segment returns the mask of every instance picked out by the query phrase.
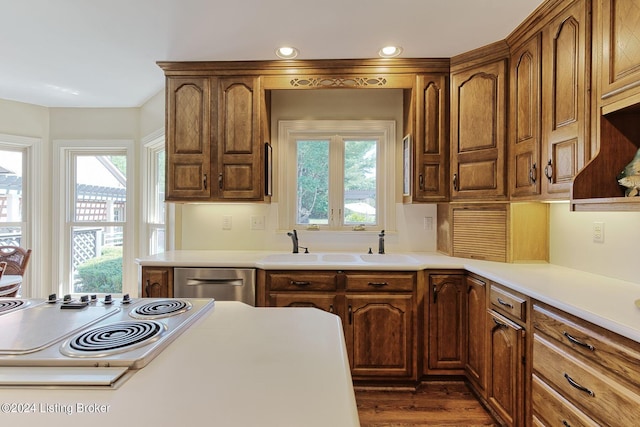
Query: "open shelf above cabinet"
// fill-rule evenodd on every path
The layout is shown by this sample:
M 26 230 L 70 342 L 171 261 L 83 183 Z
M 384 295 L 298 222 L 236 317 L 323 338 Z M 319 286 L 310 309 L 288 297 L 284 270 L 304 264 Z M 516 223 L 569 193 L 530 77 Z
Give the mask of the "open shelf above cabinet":
M 616 111 L 607 112 L 603 111 L 600 121 L 600 131 L 599 152 L 580 172 L 573 181 L 571 204 L 571 209 L 575 211 L 640 211 L 640 197 L 625 197 L 625 188 L 619 185 L 617 181 L 617 176 L 634 157 L 640 145 L 640 104 L 633 105 Z

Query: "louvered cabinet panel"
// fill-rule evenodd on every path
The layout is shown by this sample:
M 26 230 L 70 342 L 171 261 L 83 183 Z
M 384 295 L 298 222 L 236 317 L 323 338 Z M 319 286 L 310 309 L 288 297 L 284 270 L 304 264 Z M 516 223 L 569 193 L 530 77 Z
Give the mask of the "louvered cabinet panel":
M 506 262 L 548 260 L 548 205 L 534 202 L 525 202 L 521 203 L 498 203 L 486 204 L 454 203 L 438 205 L 438 250 L 452 256 Z

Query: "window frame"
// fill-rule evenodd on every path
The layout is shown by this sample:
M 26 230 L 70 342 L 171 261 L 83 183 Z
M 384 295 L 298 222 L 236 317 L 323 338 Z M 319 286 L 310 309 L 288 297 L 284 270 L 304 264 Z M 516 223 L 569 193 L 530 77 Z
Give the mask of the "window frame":
M 22 216 L 20 224 L 22 232 L 21 247 L 30 248 L 37 253 L 42 251 L 46 244 L 44 240 L 45 218 L 41 213 L 44 199 L 47 192 L 43 191 L 45 178 L 42 172 L 42 139 L 38 138 L 19 136 L 7 134 L 0 134 L 0 148 L 10 150 L 22 151 L 23 155 L 22 190 Z M 20 291 L 21 296 L 28 297 L 41 294 L 41 289 L 45 287 L 43 278 L 43 258 L 33 254 L 29 262 L 29 267 L 23 279 Z M 6 223 L 10 225 L 16 222 Z
M 164 230 L 165 234 L 165 242 L 163 250 L 167 250 L 167 208 L 166 203 L 164 213 L 161 219 L 156 209 L 159 203 L 165 203 L 164 199 L 159 200 L 157 189 L 156 187 L 157 183 L 156 179 L 159 166 L 157 162 L 157 155 L 161 152 L 165 152 L 165 163 L 166 161 L 165 132 L 161 130 L 142 139 L 143 147 L 142 157 L 143 195 L 144 195 L 142 208 L 140 240 L 140 248 L 144 255 L 155 255 L 154 248 L 158 246 L 153 243 L 154 238 L 160 230 Z
M 331 140 L 330 145 L 335 143 L 335 136 L 339 135 L 343 140 L 362 140 L 375 139 L 379 141 L 377 145 L 376 192 L 376 199 L 379 211 L 376 218 L 377 224 L 366 226 L 366 230 L 375 231 L 384 230 L 395 230 L 395 167 L 396 159 L 395 140 L 396 136 L 395 121 L 391 120 L 279 120 L 278 125 L 278 138 L 280 150 L 278 174 L 279 202 L 280 207 L 278 216 L 279 230 L 286 230 L 304 225 L 297 223 L 297 168 L 289 165 L 297 165 L 297 139 L 320 139 Z M 345 155 L 343 149 L 330 151 L 329 168 L 335 167 L 337 163 L 342 165 L 342 170 L 336 173 L 330 173 L 329 180 L 330 189 L 338 190 L 338 194 L 330 193 L 329 198 L 334 210 L 341 209 L 339 216 L 340 220 L 317 226 L 319 230 L 335 232 L 354 230 L 354 224 L 343 224 L 344 200 L 344 159 L 338 158 Z
M 54 144 L 54 212 L 53 273 L 54 280 L 53 291 L 62 294 L 72 294 L 72 231 L 74 227 L 95 224 L 103 227 L 114 226 L 123 228 L 122 293 L 137 294 L 137 271 L 134 256 L 136 250 L 135 239 L 135 224 L 137 207 L 135 201 L 135 159 L 134 142 L 130 140 L 56 140 Z M 127 179 L 126 192 L 126 198 L 127 202 L 125 220 L 113 222 L 76 222 L 74 217 L 75 207 L 75 173 L 72 160 L 74 155 L 125 155 L 127 159 L 126 174 Z

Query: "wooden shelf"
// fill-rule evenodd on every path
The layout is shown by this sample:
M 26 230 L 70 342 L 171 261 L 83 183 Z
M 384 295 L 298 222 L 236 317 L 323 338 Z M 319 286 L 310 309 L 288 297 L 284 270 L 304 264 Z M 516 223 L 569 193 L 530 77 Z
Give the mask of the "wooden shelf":
M 624 197 L 625 189 L 618 184 L 616 177 L 634 157 L 640 145 L 640 128 L 637 124 L 640 120 L 640 108 L 636 106 L 601 116 L 600 129 L 600 149 L 598 153 L 575 178 L 573 184 L 571 202 L 571 209 L 575 211 L 640 211 L 640 197 Z
M 610 198 L 574 199 L 571 200 L 571 211 L 640 211 L 640 197 L 612 197 Z

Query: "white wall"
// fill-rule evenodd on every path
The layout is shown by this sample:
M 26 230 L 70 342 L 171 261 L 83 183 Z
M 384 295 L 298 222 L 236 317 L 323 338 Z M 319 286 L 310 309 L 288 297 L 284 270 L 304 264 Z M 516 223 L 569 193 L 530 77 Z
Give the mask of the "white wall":
M 571 212 L 568 203 L 555 203 L 550 205 L 550 263 L 564 266 L 619 279 L 640 283 L 640 273 L 638 269 L 638 254 L 640 239 L 640 212 Z M 593 222 L 604 222 L 604 243 L 593 242 Z

